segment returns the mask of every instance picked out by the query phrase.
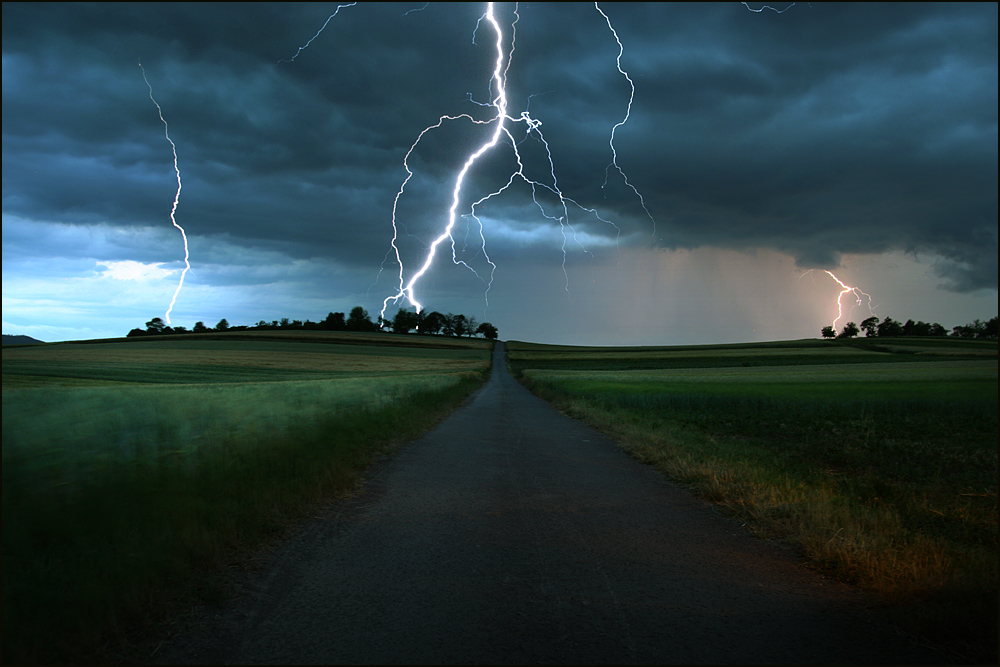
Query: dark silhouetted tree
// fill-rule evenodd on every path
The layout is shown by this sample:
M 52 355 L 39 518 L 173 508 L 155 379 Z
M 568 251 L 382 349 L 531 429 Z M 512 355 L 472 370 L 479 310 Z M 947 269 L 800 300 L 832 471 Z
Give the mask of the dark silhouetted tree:
M 330 331 L 342 331 L 346 330 L 346 325 L 345 314 L 342 312 L 332 313 L 331 311 L 321 324 L 322 329 Z
M 488 322 L 482 322 L 476 330 L 476 334 L 480 334 L 485 338 L 491 340 L 497 339 L 498 335 L 498 331 L 495 326 Z
M 445 327 L 445 333 L 459 337 L 463 336 L 467 332 L 468 326 L 467 318 L 462 314 L 453 314 L 449 313 L 447 316 L 448 322 Z
M 852 322 L 848 322 L 844 327 L 840 334 L 838 334 L 837 338 L 852 338 L 858 335 L 860 331 L 856 323 Z
M 475 317 L 471 316 L 466 319 L 466 334 L 468 337 L 472 337 L 476 335 L 479 324 Z
M 877 328 L 878 336 L 881 337 L 897 337 L 902 335 L 902 326 L 897 322 L 886 316 Z
M 215 327 L 215 331 L 224 331 L 228 330 L 230 326 L 227 320 L 224 318 L 219 321 Z
M 998 317 L 995 316 L 986 322 L 981 336 L 986 339 L 994 340 L 998 340 Z
M 400 307 L 390 324 L 391 330 L 395 333 L 404 334 L 418 327 L 420 319 L 417 313 L 405 310 Z
M 439 334 L 445 326 L 447 319 L 444 315 L 437 311 L 433 311 L 425 315 L 421 314 L 418 330 L 422 333 Z
M 822 337 L 828 339 L 834 339 L 837 335 L 832 325 L 827 325 L 821 329 L 821 333 Z
M 167 326 L 160 317 L 155 317 L 146 323 L 146 330 L 148 333 L 155 334 L 165 333 Z
M 865 333 L 866 337 L 876 337 L 878 334 L 878 318 L 875 316 L 871 316 L 861 322 L 860 327 Z
M 198 333 L 203 333 L 209 331 L 209 330 L 201 320 L 195 323 L 193 328 L 193 332 Z
M 362 306 L 356 306 L 351 311 L 346 323 L 346 329 L 349 331 L 365 331 L 370 332 L 376 330 L 376 325 L 372 322 L 368 313 Z
M 910 319 L 902 325 L 902 332 L 904 336 L 930 336 L 931 326 L 929 323 L 919 321 L 915 322 L 914 320 Z

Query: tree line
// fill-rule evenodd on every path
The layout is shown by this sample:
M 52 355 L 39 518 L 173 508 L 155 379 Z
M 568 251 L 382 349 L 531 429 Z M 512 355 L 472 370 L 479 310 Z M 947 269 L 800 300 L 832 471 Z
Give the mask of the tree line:
M 425 334 L 465 337 L 481 336 L 494 341 L 498 336 L 498 329 L 489 322 L 479 322 L 476 318 L 460 314 L 443 314 L 439 312 L 419 313 L 400 309 L 391 320 L 379 316 L 375 322 L 363 307 L 357 305 L 346 317 L 344 312 L 330 312 L 325 319 L 318 322 L 283 319 L 269 322 L 262 320 L 251 326 L 242 325 L 232 326 L 224 317 L 212 328 L 199 321 L 189 331 L 186 327 L 167 325 L 161 318 L 156 317 L 147 322 L 144 329 L 135 328 L 128 333 L 128 337 L 167 334 L 204 333 L 213 331 L 284 330 L 303 330 L 373 332 L 387 331 L 404 334 L 414 331 Z
M 998 320 L 997 316 L 985 322 L 977 319 L 971 323 L 954 327 L 950 333 L 941 324 L 910 320 L 902 324 L 887 316 L 881 322 L 875 315 L 862 321 L 860 325 L 849 321 L 839 333 L 830 325 L 821 328 L 822 338 L 853 338 L 863 331 L 866 337 L 906 337 L 910 336 L 933 337 L 949 336 L 970 339 L 998 340 Z

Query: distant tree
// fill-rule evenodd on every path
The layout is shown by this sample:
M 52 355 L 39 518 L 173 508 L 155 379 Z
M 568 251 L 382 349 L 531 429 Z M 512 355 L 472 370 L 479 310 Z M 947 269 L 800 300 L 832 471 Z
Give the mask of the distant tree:
M 224 318 L 219 321 L 215 327 L 215 331 L 224 331 L 229 330 L 230 326 L 227 320 Z
M 875 316 L 871 316 L 861 322 L 860 327 L 865 333 L 866 337 L 876 337 L 878 334 L 878 318 Z
M 930 336 L 931 325 L 925 322 L 919 321 L 916 322 L 910 318 L 902 327 L 902 334 L 905 336 Z
M 821 334 L 823 338 L 832 339 L 837 336 L 836 332 L 832 325 L 827 325 L 821 329 Z
M 465 335 L 468 329 L 468 319 L 462 314 L 453 315 L 449 313 L 451 335 L 459 337 Z
M 468 316 L 466 322 L 466 334 L 468 337 L 472 337 L 476 335 L 479 324 L 478 320 L 473 316 Z
M 395 333 L 404 334 L 418 327 L 420 319 L 417 313 L 405 310 L 400 307 L 390 324 L 391 330 Z
M 986 322 L 981 336 L 986 339 L 994 340 L 998 340 L 998 317 L 995 316 Z
M 953 328 L 952 336 L 963 338 L 976 338 L 980 332 L 986 330 L 984 325 L 978 318 L 971 323 L 964 325 L 960 325 Z
M 186 327 L 181 326 L 177 326 L 172 328 L 172 332 L 175 333 L 186 333 L 188 332 L 186 328 Z
M 197 321 L 193 327 L 193 332 L 198 333 L 203 333 L 209 331 L 209 330 L 205 325 L 203 321 Z
M 143 336 L 147 335 L 147 331 L 142 329 L 136 328 L 130 330 L 126 337 L 136 337 Z
M 377 326 L 372 322 L 368 313 L 362 306 L 356 306 L 351 311 L 346 323 L 346 329 L 349 331 L 375 331 Z
M 446 325 L 447 319 L 444 315 L 437 311 L 433 311 L 425 315 L 421 313 L 421 315 L 418 326 L 418 330 L 422 333 L 439 334 Z
M 844 327 L 840 334 L 838 334 L 837 338 L 852 338 L 858 335 L 860 331 L 856 323 L 852 322 L 848 322 Z
M 488 322 L 483 322 L 476 328 L 476 333 L 483 335 L 484 338 L 491 340 L 497 339 L 498 335 L 498 331 L 495 326 Z
M 929 335 L 937 337 L 947 335 L 947 331 L 942 325 L 938 323 L 931 324 L 931 326 Z
M 282 328 L 286 328 L 290 326 L 290 322 L 289 318 L 285 317 L 281 319 L 279 325 Z
M 878 336 L 881 337 L 897 337 L 902 335 L 902 326 L 897 322 L 886 316 L 877 328 Z
M 997 316 L 986 322 L 976 319 L 971 323 L 954 327 L 951 335 L 957 337 L 996 340 L 998 335 L 998 327 Z
M 322 329 L 330 331 L 342 331 L 346 329 L 346 325 L 345 314 L 342 312 L 333 313 L 331 311 L 321 324 Z
M 155 317 L 146 323 L 146 333 L 157 334 L 165 333 L 166 325 L 161 318 Z

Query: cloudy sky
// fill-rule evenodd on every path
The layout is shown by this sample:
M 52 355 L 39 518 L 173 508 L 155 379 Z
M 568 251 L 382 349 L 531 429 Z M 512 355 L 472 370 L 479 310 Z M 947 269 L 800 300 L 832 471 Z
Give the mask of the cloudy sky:
M 593 4 L 523 4 L 499 6 L 508 118 L 499 142 L 473 162 L 461 184 L 452 239 L 440 245 L 431 268 L 414 284 L 414 296 L 426 309 L 465 314 L 496 324 L 503 339 L 586 344 L 686 344 L 814 337 L 837 317 L 840 287 L 824 270 L 871 295 L 875 314 L 953 326 L 997 315 L 997 4 L 798 4 L 781 13 L 733 4 L 609 4 L 602 7 L 624 47 L 620 62 L 636 88 L 627 124 L 631 86 L 615 62 L 620 50 L 607 21 Z M 485 4 L 360 4 L 342 9 L 309 44 L 337 6 L 320 4 L 3 4 L 3 332 L 53 341 L 122 335 L 167 311 L 184 267 L 184 242 L 169 218 L 177 187 L 173 156 L 143 71 L 175 144 L 182 185 L 175 218 L 189 236 L 191 268 L 169 317 L 175 326 L 319 318 L 362 304 L 374 317 L 401 288 L 392 220 L 404 282 L 410 281 L 448 222 L 456 180 L 468 157 L 496 135 L 496 32 L 483 17 Z M 867 302 L 846 316 L 859 321 L 869 315 Z M 408 303 L 389 301 L 387 317 Z

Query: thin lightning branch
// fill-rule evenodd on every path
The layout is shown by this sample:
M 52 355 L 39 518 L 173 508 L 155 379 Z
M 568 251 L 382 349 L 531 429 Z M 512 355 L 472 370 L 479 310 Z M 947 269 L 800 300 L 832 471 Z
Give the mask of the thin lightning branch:
M 352 2 L 346 4 L 338 5 L 334 13 L 329 16 L 322 26 L 311 39 L 309 39 L 307 43 L 298 48 L 297 52 L 288 60 L 279 60 L 278 63 L 290 63 L 294 61 L 302 51 L 308 47 L 325 29 L 328 24 L 339 12 L 343 8 L 354 6 L 358 2 Z
M 486 300 L 497 268 L 487 253 L 482 222 L 476 213 L 476 208 L 489 199 L 500 194 L 512 185 L 516 178 L 531 186 L 533 200 L 544 218 L 559 222 L 562 237 L 563 271 L 566 278 L 565 289 L 569 293 L 569 281 L 566 269 L 568 229 L 576 243 L 582 247 L 569 220 L 568 204 L 572 204 L 615 228 L 620 239 L 621 229 L 601 216 L 595 209 L 585 207 L 565 195 L 560 189 L 550 148 L 541 131 L 541 121 L 531 117 L 527 109 L 515 117 L 507 114 L 506 80 L 515 46 L 516 27 L 519 17 L 515 4 L 510 50 L 504 63 L 503 34 L 494 14 L 493 3 L 489 3 L 486 13 L 477 21 L 473 34 L 474 45 L 481 24 L 484 20 L 490 23 L 497 36 L 497 56 L 491 80 L 491 92 L 494 96 L 490 102 L 477 102 L 469 93 L 469 101 L 479 106 L 492 108 L 497 111 L 491 120 L 476 120 L 467 114 L 440 117 L 437 123 L 424 129 L 404 156 L 403 165 L 407 174 L 394 200 L 392 211 L 393 236 L 385 259 L 394 254 L 399 268 L 399 287 L 397 293 L 384 299 L 381 315 L 383 319 L 389 304 L 405 298 L 420 312 L 424 306 L 415 298 L 415 285 L 432 265 L 438 245 L 451 238 L 453 264 L 466 267 L 487 284 Z M 491 138 L 467 158 L 455 181 L 447 224 L 444 230 L 430 245 L 423 266 L 406 281 L 398 243 L 399 235 L 398 205 L 408 183 L 414 175 L 409 165 L 409 159 L 422 139 L 429 131 L 440 128 L 445 122 L 461 119 L 484 125 L 496 122 L 497 126 Z M 453 231 L 465 177 L 478 159 L 502 141 L 512 147 L 517 166 L 505 185 L 474 202 L 463 217 L 474 219 L 478 225 L 482 252 L 490 268 L 489 280 L 484 279 L 469 264 L 458 257 Z M 549 166 L 549 184 L 528 178 L 518 146 L 532 136 L 544 146 Z M 614 166 L 639 199 L 655 227 L 655 221 L 651 216 L 640 193 L 628 180 L 624 172 L 617 164 L 617 156 L 614 144 L 614 132 L 628 120 L 634 95 L 633 84 L 626 117 L 613 127 L 611 142 L 613 161 L 609 167 Z M 559 214 L 552 215 L 538 199 L 540 190 L 554 195 L 558 201 Z M 623 49 L 607 15 L 598 8 L 619 44 L 618 69 L 632 85 L 631 80 L 619 63 Z M 515 124 L 524 123 L 525 135 L 520 142 L 515 139 L 505 121 Z
M 170 212 L 170 218 L 173 226 L 179 230 L 183 240 L 185 267 L 181 274 L 180 280 L 165 315 L 166 325 L 171 325 L 170 315 L 183 285 L 186 274 L 190 269 L 188 240 L 184 229 L 177 223 L 175 215 L 178 204 L 182 186 L 176 146 L 169 136 L 169 127 L 163 116 L 161 107 L 154 98 L 151 86 L 145 74 L 144 67 L 139 63 L 143 78 L 149 90 L 149 97 L 157 108 L 159 117 L 165 127 L 165 137 L 171 146 L 173 154 L 173 163 L 177 180 L 177 188 Z
M 780 10 L 768 5 L 762 5 L 759 9 L 754 9 L 750 7 L 748 2 L 741 2 L 749 11 L 756 13 L 762 13 L 765 9 L 770 10 L 776 13 L 781 14 L 787 11 L 797 3 L 793 2 L 783 9 Z
M 619 47 L 619 52 L 616 59 L 617 69 L 626 79 L 630 85 L 630 95 L 626 111 L 625 117 L 612 128 L 609 144 L 613 155 L 612 163 L 606 168 L 606 177 L 602 189 L 607 185 L 609 173 L 612 166 L 617 170 L 622 177 L 624 182 L 634 193 L 638 197 L 643 208 L 653 225 L 651 236 L 655 237 L 656 231 L 656 223 L 646 206 L 644 199 L 641 194 L 629 181 L 626 174 L 617 163 L 617 154 L 614 143 L 616 130 L 627 123 L 630 117 L 631 109 L 635 93 L 635 87 L 634 83 L 626 71 L 622 68 L 621 61 L 624 52 L 624 48 L 617 33 L 613 27 L 609 18 L 595 1 L 595 8 L 604 18 Z
M 427 2 L 421 7 L 417 8 L 415 8 L 405 11 L 402 16 L 406 16 L 414 12 L 425 10 L 429 5 L 431 3 Z

